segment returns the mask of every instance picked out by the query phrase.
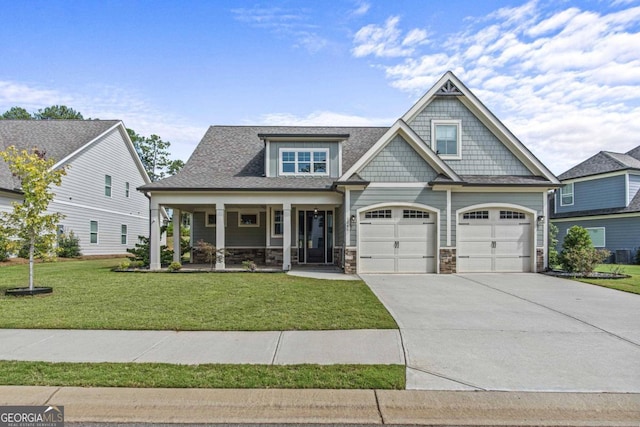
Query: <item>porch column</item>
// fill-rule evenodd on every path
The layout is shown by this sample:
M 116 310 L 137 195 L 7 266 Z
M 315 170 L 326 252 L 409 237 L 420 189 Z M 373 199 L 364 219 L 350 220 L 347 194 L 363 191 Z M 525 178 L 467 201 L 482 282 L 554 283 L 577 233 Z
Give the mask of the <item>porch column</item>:
M 216 204 L 216 252 L 216 269 L 225 269 L 225 259 L 224 255 L 225 245 L 225 204 Z
M 181 211 L 178 209 L 173 209 L 173 261 L 180 263 L 181 259 L 181 236 L 180 232 L 181 218 Z
M 291 269 L 291 203 L 283 203 L 283 270 L 287 271 Z
M 150 208 L 150 267 L 149 265 L 150 270 L 161 270 L 160 242 L 161 232 L 160 233 L 161 225 L 160 206 L 156 203 L 152 202 Z

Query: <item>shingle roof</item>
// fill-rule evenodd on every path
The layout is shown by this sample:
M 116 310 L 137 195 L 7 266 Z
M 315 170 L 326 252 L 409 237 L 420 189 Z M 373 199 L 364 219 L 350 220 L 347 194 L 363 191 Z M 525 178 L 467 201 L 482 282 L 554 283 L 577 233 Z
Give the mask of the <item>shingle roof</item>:
M 343 169 L 346 170 L 352 165 L 387 131 L 387 127 L 293 127 L 271 126 L 211 126 L 181 171 L 175 175 L 141 187 L 144 190 L 162 189 L 173 190 L 233 189 L 237 190 L 264 189 L 276 190 L 280 189 L 321 190 L 331 188 L 336 178 L 299 177 L 264 177 L 264 143 L 259 135 L 267 134 L 308 136 L 319 135 L 349 135 L 343 145 Z
M 0 150 L 4 151 L 8 147 L 13 145 L 17 148 L 30 150 L 36 148 L 45 152 L 47 157 L 58 161 L 72 153 L 110 128 L 120 122 L 116 120 L 0 120 Z M 19 188 L 20 183 L 13 177 L 5 162 L 0 162 L 0 188 L 11 190 Z
M 611 172 L 630 169 L 636 169 L 640 170 L 640 146 L 625 154 L 605 151 L 600 152 L 558 176 L 559 180 L 565 180 Z

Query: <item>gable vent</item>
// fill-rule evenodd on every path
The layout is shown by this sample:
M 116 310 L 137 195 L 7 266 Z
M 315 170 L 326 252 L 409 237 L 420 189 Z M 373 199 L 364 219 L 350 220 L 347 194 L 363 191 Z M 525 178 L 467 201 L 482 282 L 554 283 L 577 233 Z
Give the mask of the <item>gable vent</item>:
M 436 95 L 443 96 L 460 96 L 464 94 L 449 80 L 447 80 L 447 81 L 436 93 Z

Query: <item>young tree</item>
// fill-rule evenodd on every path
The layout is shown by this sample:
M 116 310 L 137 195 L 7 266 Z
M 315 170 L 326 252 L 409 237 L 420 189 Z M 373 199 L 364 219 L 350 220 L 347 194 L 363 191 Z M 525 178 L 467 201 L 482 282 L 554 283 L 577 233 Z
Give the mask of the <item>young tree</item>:
M 14 146 L 10 146 L 4 151 L 0 152 L 0 158 L 8 164 L 10 170 L 21 182 L 21 190 L 23 194 L 23 202 L 13 202 L 13 212 L 3 213 L 0 217 L 0 228 L 8 229 L 10 234 L 29 244 L 29 289 L 33 292 L 33 269 L 36 244 L 44 246 L 51 251 L 56 238 L 56 225 L 63 216 L 58 213 L 46 214 L 50 202 L 54 199 L 54 194 L 51 190 L 50 185 L 59 186 L 66 172 L 64 168 L 53 169 L 54 159 L 46 159 L 44 153 L 34 149 L 30 153 L 26 150 L 19 151 Z

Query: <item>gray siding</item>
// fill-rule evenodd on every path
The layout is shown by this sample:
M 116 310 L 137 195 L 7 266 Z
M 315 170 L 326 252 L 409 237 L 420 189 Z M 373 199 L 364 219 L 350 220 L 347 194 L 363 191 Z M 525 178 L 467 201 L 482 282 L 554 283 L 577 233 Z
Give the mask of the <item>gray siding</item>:
M 418 203 L 428 205 L 440 210 L 440 228 L 441 246 L 445 246 L 446 242 L 446 223 L 443 216 L 446 215 L 446 192 L 435 192 L 428 188 L 407 188 L 397 187 L 395 188 L 368 188 L 363 191 L 351 191 L 351 210 L 350 215 L 357 215 L 357 210 L 364 207 L 380 203 Z M 351 245 L 355 247 L 357 240 L 357 227 L 350 227 L 351 231 Z
M 335 246 L 344 247 L 344 241 L 345 231 L 346 225 L 344 217 L 344 207 L 341 205 L 335 209 L 334 227 L 335 233 Z
M 114 130 L 71 160 L 70 165 L 60 187 L 52 188 L 56 196 L 49 208 L 50 211 L 63 213 L 65 217 L 60 223 L 64 226 L 66 231 L 72 230 L 80 240 L 82 253 L 86 255 L 117 254 L 126 253 L 126 249 L 134 247 L 139 235 L 149 236 L 149 203 L 147 198 L 135 189 L 145 183 L 133 157 L 118 130 Z M 99 221 L 98 244 L 90 244 L 90 221 Z M 105 196 L 105 175 L 110 175 L 112 179 L 111 197 Z M 127 225 L 128 237 L 126 245 L 121 244 L 121 225 Z M 129 182 L 129 198 L 125 194 L 125 182 Z
M 452 193 L 452 244 L 455 245 L 456 239 L 456 232 L 455 228 L 456 220 L 455 215 L 456 211 L 471 206 L 481 204 L 502 203 L 523 206 L 536 211 L 538 215 L 546 215 L 543 211 L 543 199 L 547 195 L 540 193 Z M 540 247 L 543 246 L 543 231 L 542 224 L 537 225 L 537 239 L 536 246 Z
M 625 180 L 624 174 L 617 176 L 578 182 L 574 182 L 574 204 L 569 206 L 560 206 L 560 190 L 556 191 L 556 213 L 583 211 L 619 207 L 626 207 Z
M 226 211 L 225 245 L 229 248 L 236 247 L 266 247 L 266 212 L 260 212 L 260 227 L 238 227 L 238 212 L 230 211 Z M 193 215 L 193 242 L 194 246 L 201 239 L 214 245 L 216 241 L 216 227 L 205 227 L 205 216 L 204 212 L 195 212 Z
M 632 251 L 632 257 L 635 256 L 635 252 L 640 248 L 640 215 L 633 217 L 584 220 L 576 220 L 565 222 L 553 222 L 558 228 L 558 244 L 557 249 L 560 253 L 562 249 L 562 245 L 568 229 L 572 226 L 577 225 L 585 228 L 598 227 L 605 227 L 605 248 L 613 252 L 622 249 L 628 249 Z
M 20 196 L 11 194 L 4 194 L 0 193 L 0 212 L 9 212 L 13 210 L 13 208 L 11 204 L 14 202 L 19 202 L 23 199 Z
M 438 175 L 435 171 L 403 138 L 398 135 L 364 168 L 358 173 L 363 179 L 374 182 L 428 182 L 434 179 Z
M 631 202 L 636 195 L 640 189 L 640 175 L 630 174 L 629 175 L 629 201 Z
M 427 144 L 431 145 L 431 120 L 438 119 L 446 119 L 461 120 L 462 145 L 461 150 L 462 160 L 444 160 L 456 173 L 466 175 L 533 175 L 498 139 L 495 135 L 478 120 L 458 99 L 451 97 L 446 98 L 436 98 L 421 112 L 409 124 Z
M 336 142 L 270 142 L 269 163 L 270 176 L 279 176 L 279 152 L 280 148 L 308 149 L 320 148 L 329 149 L 328 169 L 331 177 L 339 177 L 339 165 L 338 161 L 339 153 L 339 144 Z

